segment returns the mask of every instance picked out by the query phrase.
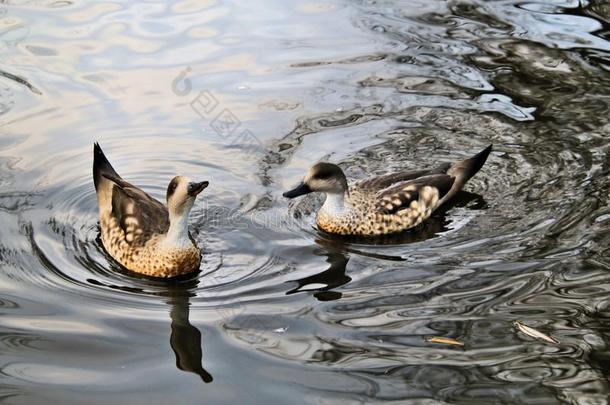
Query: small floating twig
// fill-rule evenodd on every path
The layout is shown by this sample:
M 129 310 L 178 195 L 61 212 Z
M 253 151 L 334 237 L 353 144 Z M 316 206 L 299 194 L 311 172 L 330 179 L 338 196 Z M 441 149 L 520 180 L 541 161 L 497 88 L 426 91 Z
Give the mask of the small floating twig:
M 428 342 L 445 344 L 459 346 L 464 346 L 464 343 L 454 339 L 445 337 L 427 337 L 425 340 Z
M 529 327 L 518 321 L 514 321 L 513 325 L 520 331 L 525 334 L 531 337 L 543 340 L 549 343 L 556 344 L 561 343 L 556 339 L 537 330 L 533 328 Z

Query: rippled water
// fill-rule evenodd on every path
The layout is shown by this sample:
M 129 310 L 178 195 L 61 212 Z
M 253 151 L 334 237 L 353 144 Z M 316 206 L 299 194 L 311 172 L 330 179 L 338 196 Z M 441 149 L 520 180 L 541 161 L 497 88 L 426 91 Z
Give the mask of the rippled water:
M 527 403 L 605 404 L 610 391 L 610 248 L 610 111 L 610 4 L 606 1 L 297 1 L 204 1 L 125 3 L 36 0 L 0 4 L 0 352 L 0 397 L 11 403 L 314 403 L 383 401 L 414 404 Z M 331 237 L 315 230 L 312 212 L 320 201 L 312 197 L 288 204 L 280 193 L 296 183 L 310 165 L 323 158 L 341 164 L 351 179 L 398 168 L 416 168 L 467 157 L 491 142 L 495 149 L 484 168 L 452 203 L 420 229 L 375 243 Z M 162 200 L 168 180 L 177 172 L 212 182 L 191 215 L 193 233 L 205 254 L 199 275 L 171 283 L 135 277 L 114 265 L 100 246 L 95 194 L 90 174 L 92 141 L 98 140 L 120 174 Z M 518 333 L 512 324 L 516 319 L 561 341 L 556 347 Z M 426 342 L 427 336 L 451 337 L 464 343 L 464 348 Z

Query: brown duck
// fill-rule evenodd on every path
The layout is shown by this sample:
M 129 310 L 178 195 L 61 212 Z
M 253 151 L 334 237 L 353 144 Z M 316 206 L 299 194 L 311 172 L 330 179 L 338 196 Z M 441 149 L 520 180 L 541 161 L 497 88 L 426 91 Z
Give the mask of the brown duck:
M 356 182 L 350 188 L 341 167 L 330 163 L 318 163 L 309 170 L 302 183 L 292 190 L 285 192 L 283 197 L 292 198 L 312 192 L 322 192 L 326 194 L 326 200 L 316 215 L 316 221 L 320 229 L 330 233 L 345 235 L 372 236 L 390 234 L 413 228 L 431 216 L 432 212 L 462 189 L 465 183 L 481 169 L 492 149 L 492 145 L 472 157 L 452 164 L 448 163 L 442 164 L 435 168 L 412 171 L 403 171 L 369 178 Z
M 166 195 L 167 207 L 137 187 L 122 179 L 108 161 L 99 145 L 94 143 L 93 177 L 99 206 L 101 237 L 105 250 L 118 262 L 127 269 L 147 276 L 169 278 L 189 273 L 199 269 L 202 254 L 188 232 L 188 217 L 197 195 L 208 186 L 209 182 L 191 182 L 188 178 L 181 176 L 174 177 L 169 184 Z

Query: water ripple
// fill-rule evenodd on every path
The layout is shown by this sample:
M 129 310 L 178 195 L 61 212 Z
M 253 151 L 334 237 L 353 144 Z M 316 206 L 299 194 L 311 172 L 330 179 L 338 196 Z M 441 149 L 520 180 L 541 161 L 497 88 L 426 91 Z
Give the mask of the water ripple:
M 87 3 L 67 1 L 20 2 L 0 5 L 0 119 L 0 263 L 2 268 L 0 398 L 23 403 L 82 401 L 83 392 L 91 403 L 123 402 L 137 392 L 142 401 L 154 403 L 176 392 L 187 402 L 200 401 L 203 383 L 208 402 L 290 403 L 297 392 L 302 402 L 499 403 L 603 403 L 608 392 L 608 350 L 610 187 L 608 99 L 610 84 L 609 9 L 604 2 L 546 1 L 376 1 L 298 3 L 267 0 L 260 2 Z M 295 184 L 315 161 L 326 160 L 340 164 L 350 179 L 464 159 L 493 142 L 494 150 L 483 168 L 454 200 L 417 229 L 384 239 L 340 238 L 316 230 L 314 217 L 321 199 L 313 195 L 287 204 L 280 193 Z M 168 180 L 179 173 L 211 182 L 190 215 L 192 234 L 204 253 L 200 272 L 171 282 L 136 276 L 117 265 L 101 246 L 95 194 L 90 176 L 92 142 L 99 141 L 121 175 L 163 201 Z M 560 341 L 553 346 L 520 333 L 512 326 L 515 319 Z M 432 336 L 458 339 L 463 348 L 426 341 Z M 218 125 L 221 112 L 234 127 Z M 243 132 L 256 144 L 244 145 Z

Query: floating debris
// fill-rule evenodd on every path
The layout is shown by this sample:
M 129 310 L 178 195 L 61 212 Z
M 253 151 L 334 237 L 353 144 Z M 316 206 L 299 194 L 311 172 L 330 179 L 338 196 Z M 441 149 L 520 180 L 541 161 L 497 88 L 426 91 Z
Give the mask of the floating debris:
M 427 337 L 425 340 L 428 342 L 445 344 L 459 346 L 464 346 L 464 343 L 454 339 L 445 337 Z
M 514 321 L 514 325 L 518 330 L 527 335 L 531 337 L 543 340 L 547 342 L 555 344 L 559 344 L 558 340 L 539 331 L 530 327 L 529 327 L 518 321 Z

